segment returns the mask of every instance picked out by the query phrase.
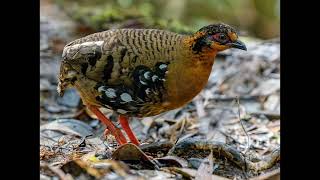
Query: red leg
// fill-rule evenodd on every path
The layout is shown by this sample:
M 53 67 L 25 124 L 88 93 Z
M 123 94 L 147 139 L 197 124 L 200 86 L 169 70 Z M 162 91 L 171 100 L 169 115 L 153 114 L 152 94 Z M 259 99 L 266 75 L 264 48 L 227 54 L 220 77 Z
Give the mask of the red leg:
M 122 127 L 124 131 L 125 131 L 129 138 L 131 142 L 132 143 L 138 146 L 140 145 L 140 143 L 132 131 L 130 127 L 128 122 L 128 118 L 126 116 L 120 115 L 119 116 L 119 120 Z
M 115 137 L 117 141 L 120 145 L 128 143 L 125 137 L 122 133 L 120 129 L 118 128 L 106 117 L 105 116 L 96 106 L 91 106 L 89 105 L 88 107 L 98 118 L 101 121 L 107 126 L 107 128 L 114 137 L 115 135 Z

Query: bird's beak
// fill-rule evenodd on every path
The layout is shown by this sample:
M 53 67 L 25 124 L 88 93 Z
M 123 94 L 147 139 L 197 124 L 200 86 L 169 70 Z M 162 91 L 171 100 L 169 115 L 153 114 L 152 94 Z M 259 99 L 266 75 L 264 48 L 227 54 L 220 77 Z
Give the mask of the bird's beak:
M 241 41 L 239 40 L 236 41 L 231 43 L 228 43 L 228 44 L 231 48 L 235 48 L 247 51 L 246 45 Z

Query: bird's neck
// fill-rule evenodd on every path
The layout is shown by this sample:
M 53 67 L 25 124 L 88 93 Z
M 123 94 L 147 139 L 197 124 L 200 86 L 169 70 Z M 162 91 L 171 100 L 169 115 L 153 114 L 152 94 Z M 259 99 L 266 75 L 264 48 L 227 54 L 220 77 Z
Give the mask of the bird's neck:
M 217 52 L 205 47 L 203 48 L 201 53 L 195 53 L 192 49 L 194 41 L 194 37 L 190 36 L 186 36 L 183 41 L 183 46 L 185 46 L 181 48 L 181 56 L 179 60 L 169 66 L 169 73 L 171 73 L 171 78 L 167 80 L 168 87 L 170 90 L 168 95 L 171 102 L 167 104 L 172 108 L 179 107 L 191 101 L 206 85 L 211 72 L 215 57 Z M 170 71 L 170 68 L 174 69 L 174 71 Z
M 184 36 L 183 40 L 182 41 L 183 47 L 184 45 L 183 49 L 187 50 L 186 54 L 187 53 L 189 57 L 191 57 L 192 62 L 197 63 L 195 62 L 202 64 L 200 63 L 205 63 L 212 61 L 215 57 L 218 52 L 218 51 L 211 48 L 203 41 L 204 33 L 200 32 L 198 32 L 194 34 L 189 36 Z
M 189 36 L 185 36 L 182 41 L 184 51 L 185 52 L 181 53 L 185 55 L 183 56 L 188 58 L 184 58 L 180 59 L 185 62 L 180 63 L 190 67 L 191 68 L 199 68 L 204 70 L 206 69 L 211 71 L 211 68 L 214 62 L 215 57 L 218 52 L 218 51 L 213 49 L 206 45 L 199 45 L 198 41 L 202 36 L 203 38 L 203 33 L 199 32 L 198 32 L 193 35 Z M 200 46 L 201 47 L 196 47 L 196 46 Z

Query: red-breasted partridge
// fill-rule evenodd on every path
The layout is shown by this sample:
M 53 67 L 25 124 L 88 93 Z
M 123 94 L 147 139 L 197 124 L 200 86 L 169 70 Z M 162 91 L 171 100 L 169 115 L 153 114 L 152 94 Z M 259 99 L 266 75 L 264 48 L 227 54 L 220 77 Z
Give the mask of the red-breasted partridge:
M 139 142 L 130 128 L 128 122 L 128 117 L 142 117 L 153 116 L 182 106 L 189 102 L 203 89 L 207 82 L 210 75 L 216 54 L 220 51 L 230 48 L 235 48 L 246 50 L 246 46 L 239 40 L 235 29 L 225 24 L 212 24 L 204 27 L 192 35 L 183 35 L 162 30 L 152 29 L 115 29 L 97 33 L 75 40 L 67 44 L 63 51 L 59 78 L 58 91 L 60 95 L 63 95 L 64 90 L 69 87 L 75 87 L 79 92 L 84 104 L 106 125 L 108 130 L 113 134 L 119 144 L 124 144 L 128 142 L 120 130 L 110 120 L 103 115 L 98 108 L 102 107 L 111 109 L 118 114 L 120 123 L 132 143 L 139 145 Z

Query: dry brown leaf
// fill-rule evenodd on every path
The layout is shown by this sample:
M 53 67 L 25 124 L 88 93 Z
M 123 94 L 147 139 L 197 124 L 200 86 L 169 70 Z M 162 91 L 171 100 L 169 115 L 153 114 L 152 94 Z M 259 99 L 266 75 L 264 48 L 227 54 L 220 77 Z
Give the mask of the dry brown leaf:
M 117 160 L 142 160 L 149 161 L 149 158 L 140 148 L 133 144 L 129 143 L 121 146 L 112 154 L 112 159 Z
M 105 176 L 107 174 L 113 172 L 117 174 L 119 176 L 124 177 L 128 175 L 129 169 L 125 164 L 119 161 L 116 161 L 108 159 L 103 159 L 101 160 L 96 157 L 94 152 L 92 152 L 85 155 L 80 158 L 73 161 L 71 161 L 61 167 L 63 169 L 74 176 L 78 176 L 82 173 L 89 174 L 87 175 L 93 176 L 96 178 L 101 178 Z
M 213 156 L 212 151 L 209 156 L 203 160 L 203 161 L 200 165 L 197 171 L 195 178 L 195 180 L 210 180 L 212 179 L 213 167 Z
M 158 168 L 158 167 L 142 150 L 137 146 L 133 144 L 129 143 L 121 146 L 112 154 L 112 159 L 115 160 L 126 161 L 130 161 L 130 165 L 131 163 L 135 164 L 139 164 L 143 167 L 147 168 L 151 167 L 154 168 Z

